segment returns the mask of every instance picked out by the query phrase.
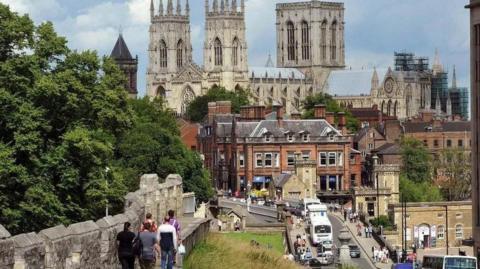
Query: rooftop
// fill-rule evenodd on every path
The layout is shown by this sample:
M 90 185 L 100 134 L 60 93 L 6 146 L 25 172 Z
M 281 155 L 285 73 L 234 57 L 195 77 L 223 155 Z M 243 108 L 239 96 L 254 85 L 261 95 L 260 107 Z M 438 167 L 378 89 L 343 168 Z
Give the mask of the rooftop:
M 120 34 L 114 47 L 114 48 L 111 53 L 111 57 L 117 60 L 129 60 L 133 59 L 131 53 L 130 53 L 125 41 L 124 40 L 122 34 Z

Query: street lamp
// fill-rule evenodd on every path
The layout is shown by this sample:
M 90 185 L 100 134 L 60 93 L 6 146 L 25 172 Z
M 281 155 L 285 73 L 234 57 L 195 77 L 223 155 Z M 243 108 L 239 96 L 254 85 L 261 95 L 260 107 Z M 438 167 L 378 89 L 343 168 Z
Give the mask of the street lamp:
M 106 205 L 105 212 L 105 216 L 108 217 L 109 215 L 108 197 L 108 190 L 109 186 L 108 181 L 108 174 L 110 170 L 110 168 L 109 167 L 105 167 L 105 185 L 106 187 L 105 192 L 106 190 L 105 197 L 105 201 Z

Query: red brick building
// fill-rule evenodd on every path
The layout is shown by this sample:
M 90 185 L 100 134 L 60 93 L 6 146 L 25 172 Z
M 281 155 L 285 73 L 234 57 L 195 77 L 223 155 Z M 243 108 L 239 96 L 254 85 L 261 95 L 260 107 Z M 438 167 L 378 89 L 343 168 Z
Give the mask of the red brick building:
M 179 129 L 182 142 L 187 148 L 194 151 L 197 150 L 197 136 L 199 131 L 200 125 L 197 123 L 193 123 L 183 119 L 179 118 L 177 120 L 177 125 Z
M 199 151 L 204 155 L 206 167 L 211 171 L 216 188 L 235 191 L 244 191 L 250 188 L 268 188 L 268 184 L 273 184 L 273 179 L 282 174 L 294 173 L 296 160 L 313 160 L 317 164 L 315 186 L 318 193 L 330 194 L 348 192 L 352 186 L 360 184 L 361 172 L 361 162 L 360 152 L 352 149 L 351 136 L 344 135 L 346 131 L 345 124 L 345 114 L 338 114 L 339 124 L 338 129 L 333 126 L 333 114 L 325 112 L 325 106 L 320 105 L 315 108 L 316 119 L 308 120 L 300 120 L 298 115 L 284 116 L 282 106 L 275 106 L 269 110 L 262 106 L 250 106 L 242 108 L 240 115 L 232 115 L 228 102 L 209 103 L 209 110 L 208 121 L 202 126 L 199 136 Z

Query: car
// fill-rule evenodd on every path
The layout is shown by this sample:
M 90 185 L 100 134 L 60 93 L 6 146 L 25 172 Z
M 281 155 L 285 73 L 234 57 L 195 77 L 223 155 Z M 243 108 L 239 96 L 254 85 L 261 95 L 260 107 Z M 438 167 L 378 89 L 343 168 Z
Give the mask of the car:
M 323 265 L 325 265 L 321 263 L 318 259 L 314 258 L 310 260 L 308 265 L 309 265 L 310 268 L 317 269 L 322 268 Z
M 361 254 L 359 247 L 355 245 L 349 245 L 350 255 L 351 258 L 360 258 Z
M 334 260 L 333 261 L 333 256 L 329 254 L 324 253 L 320 253 L 319 255 L 318 253 L 317 260 L 323 265 L 328 265 L 333 264 Z
M 298 217 L 302 216 L 302 211 L 300 207 L 298 206 L 288 206 L 287 208 L 286 206 L 284 210 L 289 212 L 293 215 Z

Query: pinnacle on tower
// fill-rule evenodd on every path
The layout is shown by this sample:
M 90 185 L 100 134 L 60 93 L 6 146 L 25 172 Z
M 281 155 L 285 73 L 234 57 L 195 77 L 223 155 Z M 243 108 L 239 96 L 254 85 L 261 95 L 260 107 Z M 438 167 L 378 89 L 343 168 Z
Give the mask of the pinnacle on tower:
M 455 64 L 453 67 L 453 73 L 452 84 L 452 88 L 455 89 L 457 88 L 457 84 L 456 71 Z
M 377 88 L 379 83 L 378 73 L 377 72 L 376 67 L 374 67 L 374 71 L 372 77 L 371 83 L 372 89 L 375 88 Z
M 209 12 L 209 0 L 205 0 L 205 14 L 208 14 Z
M 154 5 L 153 0 L 151 0 L 150 7 L 150 12 L 151 20 L 153 20 L 154 16 Z
M 177 0 L 177 2 L 176 15 L 181 15 L 181 0 Z
M 443 67 L 440 62 L 440 59 L 438 49 L 435 50 L 435 55 L 433 64 L 432 69 L 434 73 L 435 74 L 443 72 Z
M 231 12 L 234 13 L 238 12 L 237 11 L 237 2 L 236 0 L 232 0 L 231 8 Z
M 450 91 L 448 91 L 448 97 L 446 105 L 447 112 L 446 110 L 447 116 L 452 116 L 452 103 Z
M 441 115 L 441 103 L 440 96 L 439 92 L 437 92 L 436 101 L 435 110 L 436 108 L 436 113 L 437 115 Z
M 173 13 L 173 5 L 172 0 L 168 0 L 167 9 L 167 15 L 172 15 Z
M 272 62 L 271 54 L 269 54 L 268 57 L 265 67 L 274 67 L 273 60 Z
M 163 0 L 159 0 L 159 15 L 162 16 L 163 16 L 164 12 L 163 4 Z
M 241 0 L 241 11 L 244 15 L 245 13 L 245 1 L 243 0 Z
M 189 16 L 190 12 L 189 0 L 186 0 L 186 15 Z
M 225 4 L 224 0 L 221 0 L 220 9 L 221 13 L 223 14 L 225 11 Z
M 218 1 L 217 0 L 213 0 L 213 12 L 218 12 Z

